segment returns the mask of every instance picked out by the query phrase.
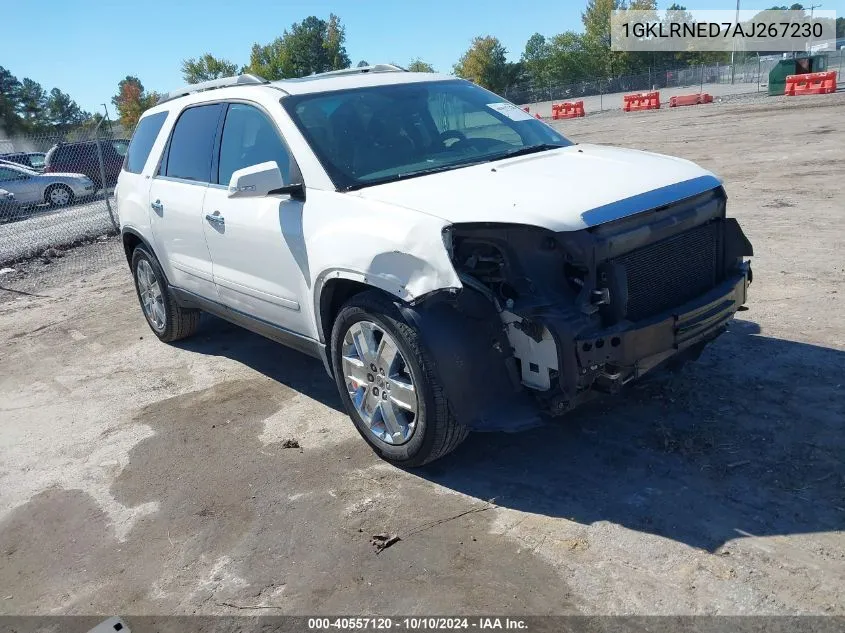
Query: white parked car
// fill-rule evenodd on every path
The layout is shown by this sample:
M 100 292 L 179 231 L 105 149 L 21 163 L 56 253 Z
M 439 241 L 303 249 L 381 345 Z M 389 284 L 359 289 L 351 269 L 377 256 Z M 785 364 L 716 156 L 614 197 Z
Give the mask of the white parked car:
M 562 414 L 599 392 L 612 392 L 663 362 L 693 357 L 718 334 L 746 299 L 752 249 L 735 220 L 726 217 L 726 196 L 719 179 L 689 161 L 638 151 L 572 143 L 554 129 L 486 90 L 452 76 L 406 72 L 392 66 L 374 66 L 270 83 L 248 75 L 186 87 L 144 114 L 132 139 L 116 191 L 125 249 L 145 317 L 156 336 L 168 343 L 195 333 L 201 311 L 210 312 L 323 360 L 356 427 L 367 442 L 388 461 L 409 466 L 421 465 L 452 451 L 471 430 L 513 429 L 535 424 L 542 414 Z

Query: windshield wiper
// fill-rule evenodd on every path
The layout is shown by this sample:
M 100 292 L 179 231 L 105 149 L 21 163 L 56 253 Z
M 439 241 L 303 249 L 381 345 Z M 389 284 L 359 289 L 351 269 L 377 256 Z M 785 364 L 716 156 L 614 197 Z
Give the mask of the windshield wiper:
M 569 145 L 552 144 L 546 143 L 517 148 L 494 156 L 466 162 L 455 163 L 411 172 L 397 174 L 383 178 L 365 182 L 357 182 L 344 187 L 343 191 L 347 192 L 369 187 L 408 179 L 469 166 L 496 161 L 513 157 L 566 147 Z
M 532 145 L 514 149 L 492 157 L 487 160 L 487 162 L 491 162 L 513 157 L 531 154 L 566 147 L 567 145 L 545 143 L 543 144 Z
M 383 178 L 365 182 L 359 182 L 351 184 L 344 188 L 343 191 L 347 192 L 369 187 L 408 179 L 451 170 L 458 168 L 479 164 L 486 161 L 480 161 L 464 162 L 434 167 L 411 172 L 397 174 Z

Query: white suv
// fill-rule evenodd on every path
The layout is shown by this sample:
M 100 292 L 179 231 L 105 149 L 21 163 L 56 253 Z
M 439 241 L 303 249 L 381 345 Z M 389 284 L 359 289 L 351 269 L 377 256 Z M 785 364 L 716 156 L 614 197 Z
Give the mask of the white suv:
M 198 330 L 200 310 L 209 312 L 323 360 L 357 429 L 383 458 L 407 466 L 421 465 L 452 451 L 471 430 L 516 429 L 537 423 L 543 414 L 562 414 L 598 392 L 611 392 L 659 364 L 696 356 L 745 302 L 752 250 L 736 221 L 725 217 L 726 195 L 717 177 L 686 160 L 610 147 L 574 144 L 554 129 L 487 90 L 451 76 L 409 72 L 382 65 L 271 83 L 249 75 L 185 87 L 143 115 L 131 142 L 116 191 L 123 241 L 145 317 L 156 336 L 169 343 Z

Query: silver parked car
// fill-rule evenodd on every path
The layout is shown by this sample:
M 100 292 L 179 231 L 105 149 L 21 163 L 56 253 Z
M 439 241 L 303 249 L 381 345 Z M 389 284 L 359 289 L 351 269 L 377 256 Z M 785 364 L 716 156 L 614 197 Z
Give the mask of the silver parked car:
M 66 206 L 72 203 L 75 199 L 94 195 L 94 183 L 85 175 L 73 173 L 56 173 L 42 174 L 13 163 L 2 161 L 0 165 L 0 187 L 14 194 L 20 206 L 31 206 L 46 203 L 54 207 Z
M 4 189 L 0 189 L 0 222 L 10 221 L 18 218 L 20 211 L 20 206 L 15 197 L 14 194 Z
M 3 161 L 16 163 L 40 173 L 44 171 L 46 154 L 42 152 L 16 152 L 12 153 L 0 154 L 0 157 Z

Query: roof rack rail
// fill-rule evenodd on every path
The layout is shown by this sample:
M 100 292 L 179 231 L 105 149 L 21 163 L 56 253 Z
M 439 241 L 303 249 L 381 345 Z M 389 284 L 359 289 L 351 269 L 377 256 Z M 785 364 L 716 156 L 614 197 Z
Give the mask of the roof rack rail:
M 377 64 L 361 67 L 353 67 L 320 73 L 315 73 L 307 77 L 311 78 L 326 77 L 333 76 L 348 75 L 372 72 L 376 73 L 381 72 L 407 72 L 407 70 L 399 66 L 392 64 Z
M 248 74 L 241 74 L 241 75 L 223 78 L 187 85 L 170 92 L 158 102 L 161 103 L 186 95 L 208 90 L 239 85 L 255 85 L 268 84 L 269 81 L 259 76 Z

